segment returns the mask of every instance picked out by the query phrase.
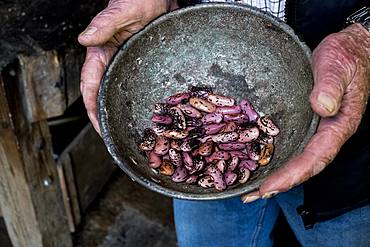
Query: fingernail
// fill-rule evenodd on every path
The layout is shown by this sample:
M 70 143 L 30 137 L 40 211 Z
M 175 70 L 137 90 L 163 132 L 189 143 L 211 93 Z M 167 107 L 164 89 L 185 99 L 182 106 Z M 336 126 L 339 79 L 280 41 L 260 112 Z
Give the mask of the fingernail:
M 90 35 L 94 34 L 97 30 L 97 28 L 95 27 L 89 27 L 83 31 L 80 35 L 81 36 Z
M 260 199 L 260 196 L 253 195 L 251 196 L 247 196 L 243 197 L 242 201 L 244 202 L 242 203 L 250 203 L 259 199 Z
M 336 106 L 336 101 L 331 97 L 324 93 L 320 93 L 317 99 L 319 104 L 323 106 L 327 111 L 331 113 L 332 112 L 335 110 Z
M 268 192 L 263 195 L 262 198 L 264 199 L 268 199 L 278 194 L 280 192 L 278 191 L 271 191 L 273 192 Z

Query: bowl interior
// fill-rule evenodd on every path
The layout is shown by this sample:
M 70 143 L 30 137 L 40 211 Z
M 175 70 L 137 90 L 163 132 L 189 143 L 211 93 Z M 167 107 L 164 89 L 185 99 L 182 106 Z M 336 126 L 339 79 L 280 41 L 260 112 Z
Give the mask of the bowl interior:
M 298 40 L 288 26 L 254 9 L 242 6 L 223 4 L 208 4 L 180 10 L 160 18 L 129 40 L 119 51 L 105 74 L 99 95 L 99 112 L 103 137 L 111 154 L 119 165 L 131 178 L 156 191 L 171 196 L 187 199 L 216 199 L 239 195 L 257 188 L 266 175 L 277 168 L 299 151 L 314 131 L 317 120 L 310 107 L 308 97 L 313 85 L 308 48 Z M 232 187 L 223 192 L 218 192 L 213 189 L 205 189 L 192 185 L 173 183 L 169 177 L 158 175 L 147 167 L 147 157 L 138 149 L 137 144 L 144 129 L 151 126 L 150 120 L 152 105 L 177 92 L 186 91 L 189 85 L 205 85 L 213 87 L 215 92 L 233 97 L 239 102 L 244 98 L 249 99 L 258 111 L 271 115 L 281 132 L 276 139 L 276 150 L 272 163 L 266 167 L 258 169 L 247 184 Z

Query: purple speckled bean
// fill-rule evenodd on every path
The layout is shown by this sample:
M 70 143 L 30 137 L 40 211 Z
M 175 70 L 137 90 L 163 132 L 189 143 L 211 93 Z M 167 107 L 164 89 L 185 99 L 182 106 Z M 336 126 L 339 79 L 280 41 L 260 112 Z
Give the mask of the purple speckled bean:
M 160 156 L 155 153 L 153 152 L 155 151 L 151 151 L 149 154 L 149 164 L 148 162 L 149 167 L 154 168 L 159 168 L 157 167 L 161 166 L 162 161 Z
M 247 144 L 246 150 L 250 159 L 253 160 L 258 161 L 260 157 L 260 151 L 259 144 L 249 144 L 248 146 Z
M 211 163 L 215 161 L 221 160 L 221 159 L 225 160 L 229 160 L 230 156 L 230 154 L 228 152 L 224 151 L 217 151 L 213 153 L 209 156 L 208 156 L 205 158 L 207 163 Z
M 199 98 L 206 99 L 208 95 L 209 94 L 213 92 L 211 87 L 201 86 L 191 86 L 189 89 L 190 93 L 193 97 L 197 97 Z
M 226 170 L 227 166 L 226 161 L 222 159 L 223 160 L 219 160 L 216 164 L 217 169 L 222 173 L 224 173 Z
M 187 126 L 185 117 L 181 110 L 180 109 L 176 107 L 172 107 L 169 113 L 172 118 L 173 122 L 173 125 L 179 129 L 183 130 L 186 129 Z
M 261 134 L 258 139 L 257 141 L 262 144 L 273 144 L 274 142 L 274 138 L 275 137 L 264 134 Z
M 205 131 L 204 128 L 200 127 L 195 127 L 197 128 L 194 128 L 188 131 L 189 133 L 187 138 L 193 139 L 194 138 L 198 138 L 204 135 Z
M 210 113 L 208 114 L 207 114 L 203 117 L 201 121 L 204 123 L 202 124 L 216 124 L 221 123 L 223 119 L 223 115 L 219 113 Z
M 195 184 L 197 182 L 198 176 L 196 175 L 191 175 L 187 178 L 186 183 L 189 184 Z
M 188 170 L 183 166 L 178 166 L 174 172 L 174 174 L 172 176 L 172 180 L 177 183 L 186 181 L 186 180 L 188 177 Z
M 229 151 L 229 154 L 233 157 L 238 157 L 240 159 L 249 159 L 248 153 L 247 155 L 246 153 L 239 151 Z
M 199 119 L 197 118 L 185 117 L 187 126 L 192 127 L 199 127 L 203 125 L 203 122 Z
M 238 105 L 234 105 L 236 106 L 228 106 L 218 107 L 216 110 L 217 113 L 226 114 L 237 114 L 241 113 L 241 107 Z
M 202 116 L 201 112 L 200 112 L 196 109 L 190 105 L 180 104 L 176 106 L 186 115 L 193 118 L 201 118 Z
M 153 113 L 156 114 L 160 114 L 160 115 L 164 114 L 168 114 L 170 109 L 171 105 L 163 103 L 156 103 L 153 108 Z
M 227 122 L 231 122 L 231 121 L 236 123 L 241 124 L 249 122 L 249 119 L 247 115 L 242 113 L 240 114 L 228 114 L 224 115 L 224 121 Z
M 192 158 L 188 152 L 183 152 L 182 155 L 183 159 L 183 163 L 188 170 L 192 170 L 194 166 L 194 164 Z
M 229 143 L 219 144 L 218 147 L 223 150 L 229 151 L 236 150 L 241 150 L 246 148 L 246 145 L 244 143 L 236 142 L 231 142 Z
M 188 152 L 189 152 L 196 148 L 200 145 L 200 141 L 196 139 L 189 139 L 187 140 L 186 140 L 182 143 L 180 147 L 181 151 Z
M 233 132 L 237 131 L 238 127 L 234 122 L 227 122 L 223 129 L 222 128 L 220 132 L 222 133 Z
M 205 172 L 206 175 L 210 175 L 213 179 L 215 188 L 220 191 L 222 191 L 226 189 L 226 183 L 224 179 L 223 174 L 214 166 L 208 166 Z
M 160 135 L 162 135 L 168 138 L 175 139 L 183 139 L 187 137 L 189 133 L 187 130 L 169 130 L 164 132 Z
M 211 113 L 216 111 L 216 106 L 209 102 L 205 100 L 199 98 L 193 97 L 189 100 L 190 105 L 199 110 L 204 112 Z
M 280 130 L 279 129 L 274 123 L 270 117 L 266 116 L 259 118 L 257 121 L 258 126 L 262 131 L 271 136 L 275 136 L 279 134 Z
M 167 104 L 176 105 L 181 103 L 185 103 L 190 97 L 190 94 L 188 93 L 179 93 L 168 97 L 165 101 Z
M 225 180 L 227 186 L 233 185 L 236 181 L 238 176 L 237 175 L 237 174 L 231 171 L 227 171 L 224 176 Z
M 199 154 L 199 148 L 192 150 L 190 154 L 191 154 L 192 157 L 198 156 Z
M 193 173 L 201 171 L 204 167 L 205 166 L 205 162 L 202 160 L 196 157 L 195 159 L 194 157 L 193 164 L 193 168 L 190 172 L 190 174 L 194 174 Z
M 182 143 L 182 140 L 171 140 L 170 146 L 173 150 L 174 149 L 178 151 L 181 151 L 180 147 Z
M 239 131 L 239 137 L 238 142 L 242 142 L 245 143 L 250 142 L 256 140 L 259 136 L 259 129 L 256 127 L 251 127 L 253 128 L 244 129 L 246 130 Z
M 153 123 L 152 126 L 152 130 L 153 130 L 155 134 L 160 135 L 161 135 L 166 131 L 170 130 L 171 128 L 170 126 L 166 125 Z
M 170 150 L 169 148 L 169 156 L 171 161 L 174 166 L 181 166 L 183 164 L 182 159 L 181 153 L 177 151 L 176 150 L 171 148 Z
M 250 176 L 251 172 L 245 167 L 241 167 L 239 170 L 239 183 L 241 183 L 242 184 L 247 182 Z
M 162 115 L 154 114 L 151 119 L 152 122 L 161 124 L 165 124 L 167 125 L 172 123 L 172 118 L 170 116 L 166 115 Z
M 153 150 L 155 146 L 155 142 L 157 137 L 156 133 L 151 129 L 148 128 L 144 130 L 144 132 L 143 137 L 141 142 L 139 145 L 140 150 L 149 151 Z
M 231 161 L 228 166 L 228 171 L 233 171 L 238 167 L 239 163 L 240 160 L 238 156 L 232 156 Z
M 207 175 L 203 177 L 198 181 L 198 185 L 204 188 L 212 188 L 214 186 L 214 182 L 212 176 Z
M 241 108 L 243 113 L 247 114 L 251 122 L 255 122 L 259 117 L 259 115 L 255 110 L 251 103 L 247 100 L 242 100 L 240 103 Z
M 207 98 L 208 101 L 215 105 L 220 106 L 233 106 L 235 102 L 236 101 L 232 98 L 220 95 L 214 94 L 209 94 Z
M 159 155 L 163 156 L 163 155 L 167 154 L 170 148 L 170 142 L 167 138 L 160 136 L 159 136 L 156 141 L 155 147 L 154 148 L 154 152 Z
M 240 165 L 239 163 L 239 168 L 242 167 L 244 167 L 250 170 L 251 171 L 255 171 L 257 169 L 258 165 L 256 161 L 252 160 L 241 160 Z
M 222 133 L 215 135 L 212 136 L 212 140 L 217 143 L 227 143 L 232 142 L 237 140 L 239 136 L 237 132 L 231 132 L 229 133 Z
M 212 124 L 204 126 L 205 134 L 207 135 L 211 135 L 216 134 L 227 124 L 223 123 L 219 123 L 221 124 Z
M 165 159 L 169 160 L 170 158 L 168 152 L 167 154 L 162 156 L 162 159 L 165 160 Z
M 208 141 L 200 145 L 199 150 L 199 155 L 204 156 L 208 156 L 212 154 L 213 148 L 214 145 L 212 141 Z

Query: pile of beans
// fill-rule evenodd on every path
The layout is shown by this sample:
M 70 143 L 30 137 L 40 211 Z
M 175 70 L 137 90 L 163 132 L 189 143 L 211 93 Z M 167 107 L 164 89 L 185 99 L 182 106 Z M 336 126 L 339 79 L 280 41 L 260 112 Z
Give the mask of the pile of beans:
M 188 92 L 175 94 L 167 98 L 164 103 L 156 103 L 153 108 L 152 128 L 145 129 L 143 138 L 139 145 L 140 149 L 146 151 L 149 161 L 148 165 L 163 175 L 172 176 L 173 182 L 185 182 L 191 184 L 197 184 L 204 188 L 214 188 L 221 191 L 234 184 L 247 182 L 252 172 L 256 170 L 258 166 L 264 166 L 270 163 L 274 150 L 274 137 L 279 134 L 279 130 L 269 116 L 260 116 L 248 100 L 242 100 L 237 106 L 235 99 L 214 93 L 210 87 L 201 87 L 191 86 Z

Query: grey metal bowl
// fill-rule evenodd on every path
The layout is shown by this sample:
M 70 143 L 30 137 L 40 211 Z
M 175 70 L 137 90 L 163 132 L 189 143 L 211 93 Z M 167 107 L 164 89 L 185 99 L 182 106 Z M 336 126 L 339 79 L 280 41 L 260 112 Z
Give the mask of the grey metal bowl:
M 150 24 L 143 30 L 135 35 L 122 46 L 110 64 L 102 81 L 98 98 L 100 127 L 105 144 L 118 166 L 135 181 L 150 189 L 168 196 L 183 199 L 204 200 L 228 198 L 255 190 L 268 175 L 282 165 L 290 158 L 301 151 L 316 129 L 318 118 L 311 110 L 308 97 L 313 85 L 313 81 L 310 66 L 310 51 L 297 37 L 289 27 L 275 18 L 250 7 L 226 4 L 206 4 L 178 10 L 161 17 Z M 147 159 L 138 148 L 137 143 L 144 129 L 150 126 L 151 109 L 153 104 L 177 92 L 186 91 L 189 85 L 205 85 L 212 86 L 216 92 L 234 97 L 239 101 L 244 98 L 250 99 L 259 111 L 270 114 L 282 131 L 276 140 L 276 151 L 271 164 L 256 171 L 248 183 L 232 187 L 223 192 L 182 183 L 176 184 L 168 177 L 158 175 L 147 167 Z

